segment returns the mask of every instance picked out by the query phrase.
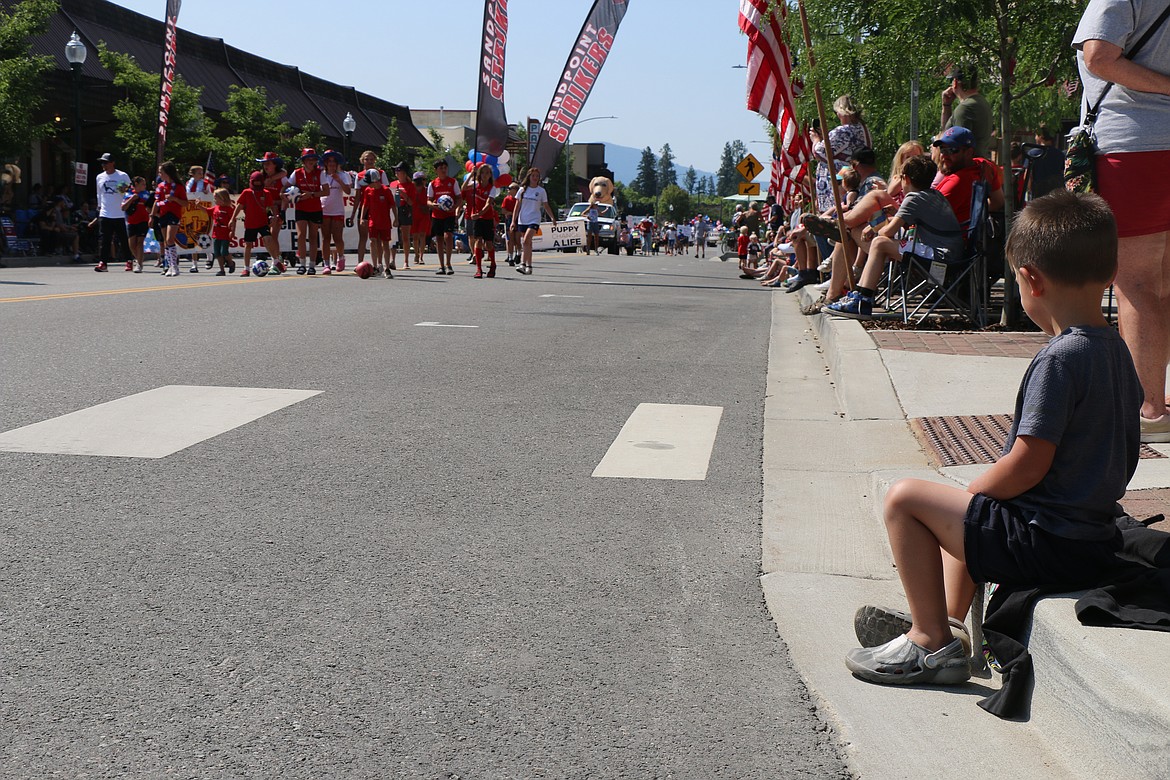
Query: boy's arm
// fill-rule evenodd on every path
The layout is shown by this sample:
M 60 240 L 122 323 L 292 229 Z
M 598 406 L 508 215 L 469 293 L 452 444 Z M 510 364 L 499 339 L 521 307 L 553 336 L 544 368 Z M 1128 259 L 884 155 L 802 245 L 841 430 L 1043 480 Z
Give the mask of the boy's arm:
M 895 237 L 900 230 L 905 226 L 905 222 L 899 217 L 895 216 L 887 220 L 886 224 L 878 231 L 878 235 L 891 238 Z
M 1039 437 L 1022 435 L 1017 437 L 1010 451 L 1002 457 L 988 470 L 970 483 L 967 492 L 983 494 L 998 500 L 1011 499 L 1027 491 L 1039 483 L 1051 468 L 1057 445 Z

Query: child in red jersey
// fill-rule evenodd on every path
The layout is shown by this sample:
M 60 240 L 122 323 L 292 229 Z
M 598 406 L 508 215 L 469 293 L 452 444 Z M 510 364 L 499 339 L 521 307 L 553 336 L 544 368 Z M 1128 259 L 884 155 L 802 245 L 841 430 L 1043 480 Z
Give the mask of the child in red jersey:
M 224 276 L 229 272 L 235 272 L 235 263 L 230 258 L 230 241 L 232 234 L 232 216 L 234 212 L 230 191 L 221 187 L 213 192 L 214 205 L 211 210 L 213 248 L 212 257 L 220 266 L 215 276 Z
M 124 197 L 121 207 L 126 216 L 128 242 L 133 256 L 132 269 L 134 273 L 142 273 L 143 268 L 144 240 L 149 227 L 150 213 L 150 195 L 146 190 L 146 179 L 140 176 L 133 179 L 131 188 Z
M 463 190 L 467 205 L 466 217 L 468 221 L 472 252 L 476 267 L 475 279 L 483 278 L 482 260 L 485 250 L 491 260 L 487 278 L 495 277 L 496 267 L 494 241 L 497 218 L 492 197 L 494 182 L 492 168 L 484 163 L 480 163 L 474 170 L 472 181 Z
M 515 210 L 517 202 L 516 196 L 519 190 L 519 185 L 514 181 L 508 185 L 506 194 L 501 204 L 501 210 L 506 219 L 506 241 L 507 261 L 508 265 L 514 265 L 520 253 L 518 236 L 512 226 L 511 217 Z
M 755 278 L 750 272 L 755 269 L 749 266 L 750 229 L 746 226 L 742 226 L 739 230 L 739 234 L 736 245 L 741 273 L 741 278 Z
M 186 189 L 180 181 L 175 164 L 171 161 L 166 161 L 157 168 L 160 179 L 155 191 L 155 200 L 152 212 L 163 234 L 159 239 L 164 248 L 163 253 L 165 270 L 163 276 L 179 277 L 177 240 L 178 228 L 187 204 L 187 196 Z
M 400 162 L 394 167 L 395 180 L 390 183 L 390 188 L 395 198 L 395 205 L 397 213 L 397 242 L 392 242 L 390 249 L 390 268 L 395 269 L 396 247 L 400 245 L 403 249 L 404 268 L 409 270 L 410 264 L 411 240 L 413 232 L 414 205 L 417 198 L 417 192 L 411 180 L 410 172 L 405 162 Z
M 423 258 L 430 233 L 431 223 L 430 213 L 427 204 L 427 184 L 424 172 L 416 171 L 413 175 L 412 180 L 416 194 L 413 206 L 413 219 L 411 235 L 416 265 L 425 265 Z
M 362 175 L 366 185 L 363 191 L 362 211 L 367 215 L 372 260 L 376 270 L 382 272 L 385 278 L 394 278 L 389 263 L 389 247 L 393 239 L 393 227 L 396 220 L 395 206 L 393 193 L 389 188 L 382 185 L 382 172 L 375 169 L 369 169 Z
M 434 163 L 436 178 L 427 186 L 427 195 L 428 205 L 431 210 L 431 236 L 435 238 L 437 252 L 440 264 L 439 275 L 454 275 L 452 266 L 453 236 L 456 226 L 456 212 L 462 200 L 459 186 L 455 179 L 448 175 L 448 164 L 445 159 L 439 158 Z M 445 203 L 449 208 L 440 204 Z
M 328 190 L 324 187 L 323 171 L 319 166 L 319 156 L 313 148 L 304 148 L 301 158 L 302 167 L 295 170 L 290 178 L 290 189 L 295 193 L 289 198 L 293 201 L 297 234 L 297 251 L 298 263 L 297 274 L 315 274 L 317 257 L 320 246 L 320 232 L 323 222 L 322 197 L 328 194 Z
M 272 194 L 265 188 L 266 176 L 258 171 L 250 175 L 250 187 L 242 192 L 230 217 L 230 222 L 233 226 L 241 211 L 244 215 L 244 255 L 241 276 L 246 277 L 250 275 L 251 248 L 258 241 L 262 239 L 270 257 L 271 273 L 282 273 L 285 267 L 279 260 L 279 248 L 276 237 L 271 234 L 270 221 L 272 213 L 277 210 Z

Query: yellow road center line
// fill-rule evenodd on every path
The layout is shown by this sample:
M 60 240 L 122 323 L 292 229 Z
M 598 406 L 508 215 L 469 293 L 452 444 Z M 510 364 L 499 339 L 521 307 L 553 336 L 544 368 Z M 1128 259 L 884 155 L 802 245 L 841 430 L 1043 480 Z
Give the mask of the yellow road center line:
M 286 280 L 302 278 L 294 275 L 281 275 L 272 277 L 248 278 L 241 278 L 208 282 L 182 284 L 162 285 L 151 288 L 133 288 L 109 290 L 88 291 L 7 298 L 0 298 L 0 303 L 11 303 L 50 300 L 57 300 L 112 295 L 153 292 L 252 283 L 257 282 Z

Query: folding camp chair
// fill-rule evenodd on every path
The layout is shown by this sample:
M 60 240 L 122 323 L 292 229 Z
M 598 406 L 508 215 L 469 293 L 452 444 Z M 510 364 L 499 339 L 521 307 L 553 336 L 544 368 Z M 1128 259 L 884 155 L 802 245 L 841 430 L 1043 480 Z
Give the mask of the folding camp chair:
M 891 271 L 891 286 L 896 286 L 904 323 L 918 324 L 941 309 L 968 316 L 977 328 L 986 326 L 988 290 L 986 265 L 987 213 L 988 183 L 980 179 L 973 184 L 970 218 L 963 226 L 966 236 L 964 251 L 960 257 L 937 257 L 912 239 L 897 268 Z
M 11 217 L 6 215 L 0 217 L 0 234 L 2 234 L 5 246 L 10 254 L 16 254 L 29 255 L 33 254 L 33 247 L 30 241 L 26 238 L 19 237 L 16 226 Z

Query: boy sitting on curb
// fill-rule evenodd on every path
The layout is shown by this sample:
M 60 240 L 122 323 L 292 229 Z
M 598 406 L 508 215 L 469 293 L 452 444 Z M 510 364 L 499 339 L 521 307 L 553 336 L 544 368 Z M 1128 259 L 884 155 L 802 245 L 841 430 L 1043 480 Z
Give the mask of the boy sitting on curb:
M 1101 296 L 1117 271 L 1117 231 L 1111 210 L 1099 196 L 1058 192 L 1033 201 L 1020 215 L 1007 242 L 1007 254 L 1019 285 L 1024 311 L 1052 339 L 1031 363 L 1020 385 L 1012 428 L 1000 460 L 965 490 L 911 478 L 894 483 L 885 499 L 885 524 L 911 614 L 863 606 L 857 624 L 861 648 L 848 652 L 845 665 L 859 678 L 882 684 L 958 684 L 970 678 L 969 655 L 952 625 L 965 619 L 977 582 L 1079 588 L 1099 581 L 1113 566 L 1122 541 L 1114 520 L 1117 504 L 1137 466 L 1139 443 L 1137 414 L 1143 396 L 1128 349 L 1101 313 Z

